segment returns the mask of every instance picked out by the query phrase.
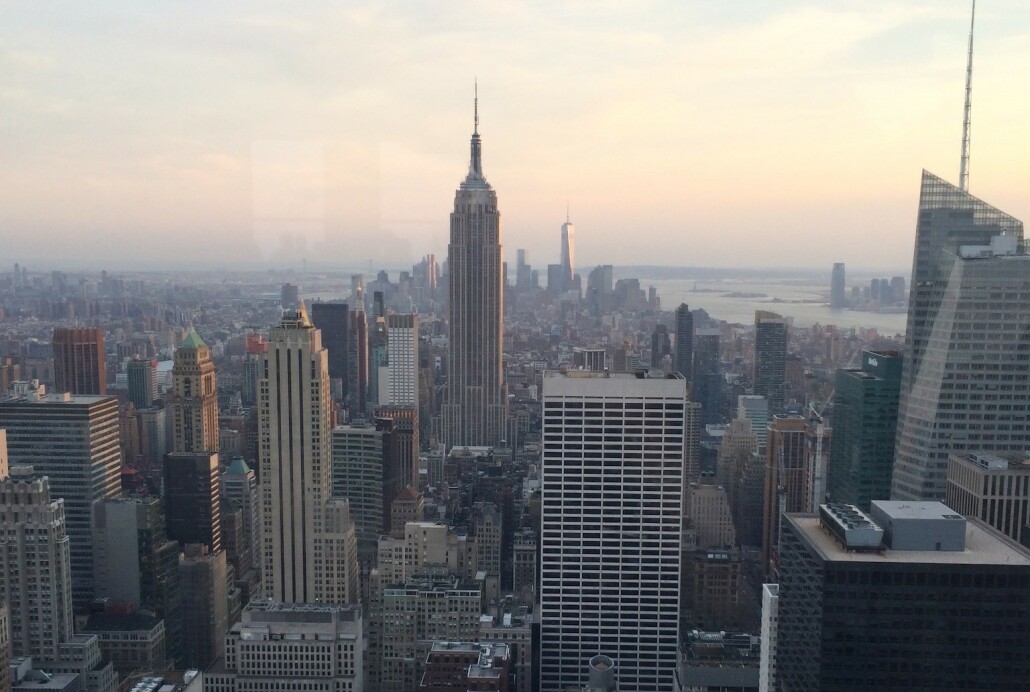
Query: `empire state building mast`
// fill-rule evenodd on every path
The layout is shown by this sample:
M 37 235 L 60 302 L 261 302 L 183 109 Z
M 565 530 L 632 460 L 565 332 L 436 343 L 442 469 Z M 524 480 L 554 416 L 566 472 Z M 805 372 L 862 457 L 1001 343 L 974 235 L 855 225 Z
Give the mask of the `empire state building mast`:
M 496 194 L 483 175 L 481 138 L 478 132 L 478 86 L 474 108 L 474 130 L 471 140 L 471 154 L 468 174 L 455 193 L 454 210 L 450 217 L 450 240 L 448 250 L 449 282 L 449 337 L 448 378 L 443 414 L 444 441 L 447 446 L 496 446 L 503 440 L 507 413 L 507 400 L 503 375 L 503 253 L 501 241 L 501 223 Z

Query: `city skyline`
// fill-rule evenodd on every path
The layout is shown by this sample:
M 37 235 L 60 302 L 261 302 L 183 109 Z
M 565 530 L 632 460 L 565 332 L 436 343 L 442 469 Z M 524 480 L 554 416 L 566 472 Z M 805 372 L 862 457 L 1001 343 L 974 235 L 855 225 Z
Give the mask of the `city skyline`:
M 156 240 L 164 262 L 261 265 L 273 261 L 407 265 L 429 251 L 441 256 L 446 242 L 448 182 L 462 170 L 452 151 L 466 137 L 472 77 L 478 73 L 483 91 L 483 131 L 491 143 L 492 180 L 504 191 L 509 248 L 527 247 L 540 265 L 552 260 L 566 199 L 577 209 L 581 267 L 604 263 L 770 266 L 802 265 L 904 266 L 910 256 L 913 182 L 923 167 L 957 184 L 968 3 L 870 3 L 829 9 L 811 2 L 773 8 L 744 2 L 723 6 L 566 7 L 546 15 L 536 8 L 444 8 L 396 15 L 374 8 L 313 6 L 285 17 L 257 4 L 247 15 L 211 10 L 209 22 L 199 26 L 185 8 L 168 8 L 158 22 L 114 2 L 77 11 L 74 22 L 12 11 L 0 58 L 8 67 L 0 94 L 9 114 L 4 161 L 0 166 L 0 228 L 14 259 L 37 264 L 58 240 L 78 261 L 130 265 L 139 231 Z M 1026 217 L 1028 152 L 1008 135 L 1030 112 L 1030 102 L 1011 88 L 1011 76 L 1029 64 L 1030 10 L 1012 1 L 980 5 L 973 91 L 971 193 Z M 279 252 L 283 233 L 304 239 L 304 249 Z M 202 45 L 215 30 L 226 40 Z

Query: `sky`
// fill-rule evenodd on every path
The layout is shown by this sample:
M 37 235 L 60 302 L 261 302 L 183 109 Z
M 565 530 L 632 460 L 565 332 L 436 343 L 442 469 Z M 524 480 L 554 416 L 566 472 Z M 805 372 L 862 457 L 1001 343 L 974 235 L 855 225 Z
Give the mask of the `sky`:
M 548 2 L 268 2 L 264 0 L 147 2 L 0 1 L 0 263 L 126 268 L 239 266 L 405 268 L 429 252 L 445 258 L 454 190 L 467 171 L 476 79 L 486 176 L 498 193 L 506 257 L 525 247 L 534 266 L 556 262 L 567 203 L 576 229 L 576 265 L 585 270 L 599 263 L 726 267 L 823 267 L 905 268 L 911 263 L 920 171 L 924 168 L 958 182 L 969 9 L 968 0 L 715 0 Z M 977 16 L 969 191 L 1019 219 L 1030 217 L 1030 4 L 1024 0 L 981 0 Z

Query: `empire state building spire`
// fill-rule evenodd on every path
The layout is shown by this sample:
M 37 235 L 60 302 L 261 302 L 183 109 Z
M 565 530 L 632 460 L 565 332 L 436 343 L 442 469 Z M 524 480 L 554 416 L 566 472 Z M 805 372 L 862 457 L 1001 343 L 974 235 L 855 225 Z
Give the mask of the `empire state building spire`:
M 474 131 L 471 140 L 471 153 L 469 171 L 468 177 L 462 187 L 478 182 L 484 184 L 486 183 L 482 170 L 482 157 L 481 140 L 478 130 L 479 117 L 478 116 L 478 82 L 475 86 L 474 107 Z

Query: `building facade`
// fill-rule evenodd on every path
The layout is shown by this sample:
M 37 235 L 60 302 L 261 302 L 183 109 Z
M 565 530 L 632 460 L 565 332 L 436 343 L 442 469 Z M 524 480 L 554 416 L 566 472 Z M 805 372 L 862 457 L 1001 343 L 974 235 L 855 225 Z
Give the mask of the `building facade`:
M 543 392 L 541 603 L 540 689 L 586 684 L 586 662 L 599 651 L 606 651 L 619 661 L 619 690 L 673 690 L 677 646 L 687 395 L 685 380 L 678 374 L 653 379 L 642 375 L 572 371 L 566 374 L 545 372 Z
M 55 328 L 53 336 L 54 375 L 55 389 L 58 394 L 66 392 L 77 395 L 106 395 L 106 364 L 104 335 L 101 330 L 94 328 Z
M 448 447 L 459 446 L 497 445 L 504 436 L 507 413 L 507 401 L 503 378 L 504 292 L 502 270 L 503 258 L 501 220 L 496 193 L 484 177 L 477 111 L 476 124 L 472 138 L 469 172 L 455 194 L 454 209 L 450 219 L 450 239 L 448 250 L 449 318 L 448 375 L 443 410 L 444 442 Z
M 209 348 L 195 330 L 191 330 L 175 352 L 175 360 L 172 371 L 173 385 L 171 400 L 173 435 L 173 452 L 192 453 L 217 452 L 219 448 L 219 433 L 217 382 L 215 369 Z
M 194 453 L 173 453 L 166 455 L 164 466 L 164 498 L 166 525 L 169 537 L 182 545 L 193 544 L 204 544 L 212 553 L 222 549 L 221 528 L 220 474 L 219 455 L 215 452 Z
M 771 415 L 783 412 L 785 403 L 786 379 L 786 356 L 788 336 L 787 329 L 787 321 L 780 315 L 766 311 L 755 311 L 755 352 L 753 382 L 753 394 L 766 397 Z
M 964 516 L 976 517 L 1018 542 L 1023 543 L 1023 537 L 1030 522 L 1030 463 L 1021 456 L 1016 461 L 985 453 L 969 453 L 950 455 L 945 505 Z
M 1018 333 L 1026 327 L 1028 299 L 1019 277 L 1008 267 L 995 277 L 990 274 L 997 262 L 980 265 L 986 272 L 973 270 L 967 278 L 959 256 L 963 245 L 989 246 L 993 237 L 1003 235 L 1022 242 L 1023 223 L 928 172 L 923 170 L 914 253 L 899 407 L 899 418 L 891 496 L 900 499 L 942 499 L 945 495 L 948 453 L 970 451 L 995 451 L 983 444 L 990 436 L 995 444 L 1018 442 L 1010 431 L 997 429 L 998 425 L 1012 426 L 1007 414 L 987 410 L 985 406 L 1018 406 L 1020 402 L 1000 399 L 1001 387 L 1016 385 L 1015 377 L 1023 377 L 1021 389 L 1024 393 L 1028 362 L 1019 360 L 1030 345 L 1022 344 Z M 967 425 L 985 426 L 979 440 L 971 438 Z M 948 354 L 949 343 L 958 347 L 954 353 Z

